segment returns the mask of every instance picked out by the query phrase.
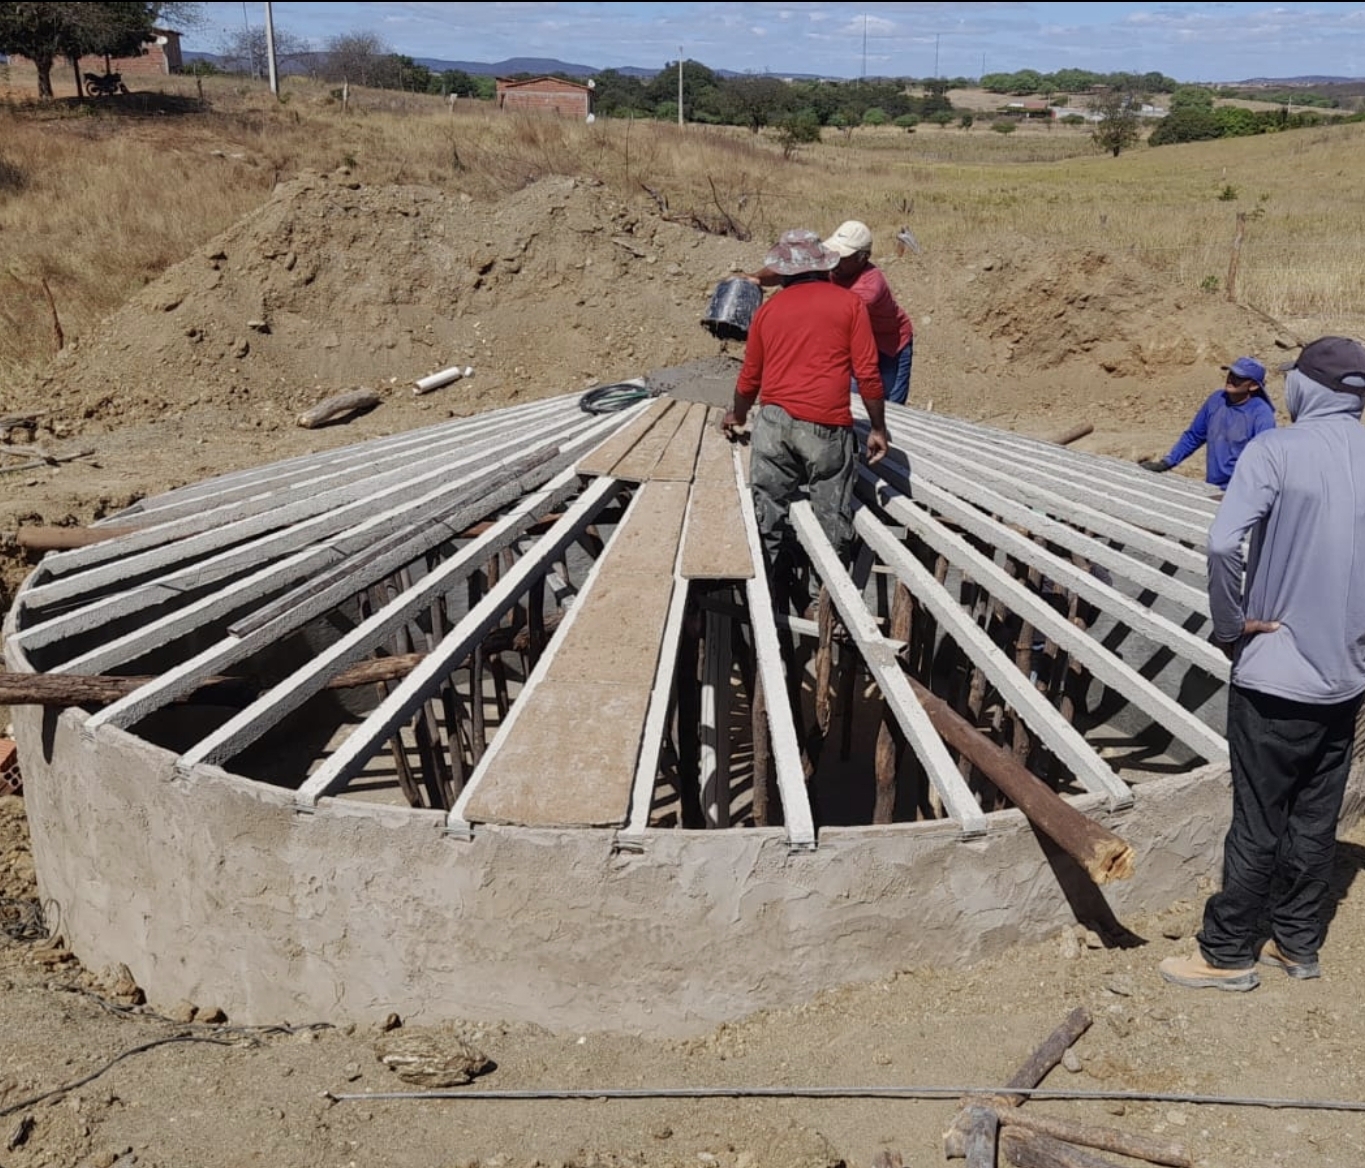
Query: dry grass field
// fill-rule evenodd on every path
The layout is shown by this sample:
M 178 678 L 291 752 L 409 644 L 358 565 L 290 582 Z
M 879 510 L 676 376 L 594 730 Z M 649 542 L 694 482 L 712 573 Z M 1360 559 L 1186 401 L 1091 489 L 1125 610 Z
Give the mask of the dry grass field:
M 1365 164 L 1365 125 L 1155 149 L 1139 146 L 1116 159 L 1095 153 L 1085 129 L 1059 126 L 1001 135 L 982 128 L 859 129 L 848 135 L 833 131 L 786 163 L 773 139 L 725 129 L 604 121 L 589 126 L 507 119 L 472 103 L 450 112 L 440 100 L 363 93 L 345 113 L 324 89 L 288 78 L 281 103 L 261 88 L 226 79 L 205 79 L 203 110 L 192 78 L 166 78 L 159 94 L 138 94 L 122 108 L 63 100 L 39 109 L 16 89 L 0 109 L 0 379 L 12 384 L 30 377 L 54 355 L 53 308 L 66 337 L 79 336 L 162 271 L 267 199 L 276 184 L 305 171 L 350 167 L 364 183 L 416 183 L 490 200 L 551 174 L 580 174 L 633 198 L 645 187 L 666 197 L 671 208 L 711 220 L 726 215 L 764 242 L 791 222 L 836 223 L 856 209 L 877 231 L 908 225 L 926 248 L 1024 246 L 1040 257 L 1087 247 L 1137 256 L 1166 278 L 1172 295 L 1224 287 L 1239 214 L 1245 216 L 1236 298 L 1281 320 L 1351 321 L 1360 311 L 1358 290 L 1365 279 L 1365 203 L 1349 195 Z

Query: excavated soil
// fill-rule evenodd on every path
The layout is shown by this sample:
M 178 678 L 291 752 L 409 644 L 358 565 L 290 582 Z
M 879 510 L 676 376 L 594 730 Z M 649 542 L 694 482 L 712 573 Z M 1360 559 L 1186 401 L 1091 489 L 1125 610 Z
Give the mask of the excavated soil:
M 834 991 L 800 1008 L 758 1015 L 687 1042 L 620 1037 L 605 1017 L 599 1032 L 563 1035 L 487 1018 L 443 1030 L 334 1029 L 297 1017 L 269 1029 L 239 1030 L 210 1002 L 142 1005 L 134 970 L 85 970 L 63 946 L 58 919 L 40 919 L 21 797 L 0 795 L 0 1166 L 403 1166 L 825 1168 L 897 1151 L 907 1166 L 944 1163 L 941 1135 L 958 1109 L 955 1098 L 871 1099 L 856 1088 L 998 1086 L 1079 1006 L 1093 1022 L 1046 1084 L 1107 1097 L 1026 1103 L 1026 1108 L 1181 1144 L 1198 1165 L 1356 1165 L 1365 1161 L 1358 1101 L 1365 1097 L 1365 1021 L 1356 1002 L 1365 926 L 1356 880 L 1365 848 L 1359 829 L 1341 847 L 1324 978 L 1300 983 L 1272 973 L 1252 995 L 1178 990 L 1158 980 L 1156 961 L 1189 948 L 1205 888 L 1159 916 L 1123 921 L 1119 937 L 1068 928 L 1053 941 L 957 972 L 921 968 L 910 949 L 896 978 Z M 6 602 L 33 563 L 13 541 L 20 526 L 85 524 L 151 494 L 211 475 L 537 397 L 580 391 L 718 354 L 722 346 L 699 323 L 717 280 L 760 263 L 765 246 L 701 234 L 579 180 L 545 180 L 490 208 L 427 188 L 368 188 L 344 173 L 307 176 L 144 289 L 98 329 L 69 345 L 35 385 L 0 388 L 0 415 L 37 414 L 36 425 L 9 431 L 59 461 L 7 472 L 0 507 L 0 598 Z M 1219 298 L 1177 293 L 1133 257 L 1085 252 L 1040 256 L 1020 248 L 877 257 L 917 324 L 912 404 L 1040 436 L 1093 424 L 1079 447 L 1129 458 L 1164 449 L 1220 377 L 1216 366 L 1245 351 L 1270 361 L 1295 343 L 1293 330 Z M 487 1063 L 474 1087 L 533 1093 L 517 1100 L 342 1100 L 327 1095 L 419 1090 Z M 296 415 L 327 398 L 364 387 L 381 398 L 370 412 L 322 429 L 300 429 Z M 718 1088 L 712 1098 L 554 1099 L 556 1090 Z M 425 396 L 412 393 L 414 379 L 453 365 L 472 367 L 471 376 Z M 781 1091 L 843 1087 L 844 1096 L 809 1099 Z M 400 1079 L 394 1045 L 418 1062 Z M 1271 1097 L 1309 1104 L 1285 1109 L 1254 1103 Z

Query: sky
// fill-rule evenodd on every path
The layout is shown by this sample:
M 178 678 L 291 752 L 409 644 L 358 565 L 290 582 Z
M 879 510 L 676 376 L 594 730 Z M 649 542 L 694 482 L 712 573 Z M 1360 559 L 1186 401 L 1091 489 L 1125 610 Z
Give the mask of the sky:
M 1047 74 L 1067 67 L 1097 72 L 1158 72 L 1181 81 L 1234 81 L 1248 78 L 1317 75 L 1365 78 L 1365 3 L 1108 3 L 1064 3 L 578 3 L 492 2 L 470 3 L 201 3 L 199 26 L 183 26 L 183 49 L 218 53 L 232 32 L 263 26 L 270 7 L 275 30 L 322 50 L 330 37 L 355 32 L 375 33 L 392 51 L 412 57 L 495 63 L 515 57 L 543 57 L 601 69 L 631 66 L 658 69 L 682 57 L 715 69 L 856 78 L 863 76 L 970 77 L 1030 68 Z

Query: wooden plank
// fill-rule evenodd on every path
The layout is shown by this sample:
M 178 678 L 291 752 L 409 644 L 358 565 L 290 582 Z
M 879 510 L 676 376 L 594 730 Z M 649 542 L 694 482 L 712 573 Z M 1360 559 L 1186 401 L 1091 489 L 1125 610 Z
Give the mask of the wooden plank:
M 694 477 L 700 442 L 708 416 L 708 407 L 703 403 L 691 403 L 675 434 L 649 476 L 652 481 L 670 481 L 691 482 Z
M 627 820 L 635 764 L 649 693 L 613 682 L 546 680 L 529 696 L 534 708 L 517 721 L 517 730 L 498 746 L 496 759 L 461 815 L 469 823 L 574 828 L 621 826 Z M 517 708 L 529 698 L 523 693 Z
M 674 587 L 674 576 L 658 568 L 676 560 L 688 492 L 686 483 L 645 483 L 569 613 L 549 653 L 527 683 L 507 721 L 483 758 L 455 812 L 463 821 L 548 827 L 622 826 L 628 821 L 635 778 Z
M 696 464 L 696 477 L 689 506 L 684 536 L 681 570 L 684 579 L 751 579 L 754 574 L 754 561 L 744 524 L 735 472 L 732 446 L 719 429 L 720 411 L 714 409 L 709 413 Z
M 1113 810 L 1132 805 L 1133 793 L 1027 677 L 906 547 L 869 513 L 869 508 L 860 508 L 855 515 L 855 530 L 965 653 L 1012 707 L 1089 791 L 1105 793 Z
M 747 582 L 746 590 L 754 640 L 758 675 L 767 698 L 767 713 L 773 765 L 789 846 L 793 851 L 813 851 L 816 847 L 814 822 L 793 714 L 788 700 L 785 666 L 776 629 L 774 608 L 766 573 L 757 571 Z M 752 557 L 756 560 L 761 556 L 759 532 L 750 494 L 744 490 L 739 492 L 743 517 Z M 741 474 L 741 454 L 731 449 L 733 473 L 737 480 Z
M 1207 761 L 1224 761 L 1229 754 L 1226 739 L 1082 630 L 963 539 L 932 518 L 928 512 L 882 482 L 876 482 L 877 502 L 896 523 L 900 522 L 1041 633 L 1086 666 L 1095 678 L 1123 695 L 1132 704 Z
M 620 490 L 614 479 L 601 478 L 585 486 L 582 494 L 535 546 L 487 593 L 306 780 L 296 793 L 296 804 L 303 810 L 311 810 L 321 798 L 341 789 L 364 768 L 371 757 L 448 678 L 453 669 L 500 620 L 505 613 L 531 585 L 536 575 L 545 571 L 576 540 Z M 442 585 L 445 565 L 410 588 L 411 599 L 429 602 Z M 406 618 L 407 610 L 393 615 Z M 378 630 L 387 633 L 392 626 Z
M 670 709 L 670 698 L 689 591 L 686 581 L 681 578 L 675 565 L 674 582 L 652 689 L 632 790 L 629 822 L 626 828 L 618 837 L 619 842 L 642 835 L 648 826 L 658 769 L 660 752 Z
M 880 688 L 885 701 L 905 733 L 908 742 L 937 791 L 950 817 L 958 823 L 962 837 L 982 836 L 987 830 L 987 819 L 908 682 L 898 658 L 882 636 L 876 622 L 822 530 L 808 501 L 793 503 L 790 514 L 793 528 L 820 576 L 843 621 Z
M 671 410 L 660 417 L 653 427 L 616 463 L 611 472 L 614 477 L 625 481 L 644 482 L 652 478 L 657 465 L 677 433 L 690 411 L 689 405 L 677 401 Z
M 649 433 L 656 423 L 670 411 L 676 403 L 672 398 L 660 397 L 653 400 L 631 420 L 594 450 L 585 455 L 578 464 L 579 474 L 603 476 L 610 474 L 615 464 L 631 450 L 639 440 Z

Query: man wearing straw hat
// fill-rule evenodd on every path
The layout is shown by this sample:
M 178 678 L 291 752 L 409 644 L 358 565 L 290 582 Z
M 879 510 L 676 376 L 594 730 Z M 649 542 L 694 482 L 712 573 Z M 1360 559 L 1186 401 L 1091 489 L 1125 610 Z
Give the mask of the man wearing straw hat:
M 883 459 L 889 447 L 877 351 L 866 307 L 858 296 L 830 282 L 829 275 L 840 259 L 812 230 L 796 229 L 785 232 L 766 258 L 765 267 L 777 275 L 783 287 L 754 314 L 731 408 L 722 422 L 723 431 L 734 439 L 757 402 L 750 470 L 751 489 L 767 570 L 777 592 L 791 592 L 793 572 L 801 558 L 788 519 L 790 504 L 805 496 L 836 552 L 846 561 L 853 538 L 852 509 L 857 449 L 849 392 L 850 378 L 856 377 L 869 422 L 865 458 L 870 465 Z M 792 595 L 798 613 L 807 605 Z

